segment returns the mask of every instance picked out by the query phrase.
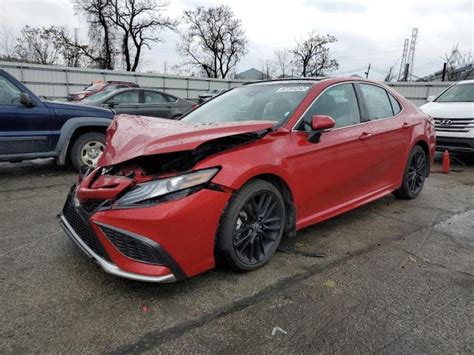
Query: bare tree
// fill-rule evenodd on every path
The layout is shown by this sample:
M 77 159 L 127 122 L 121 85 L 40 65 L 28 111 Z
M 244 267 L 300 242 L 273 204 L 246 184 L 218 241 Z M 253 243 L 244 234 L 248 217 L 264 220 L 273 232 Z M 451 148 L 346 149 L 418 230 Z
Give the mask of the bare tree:
M 115 60 L 117 54 L 114 25 L 111 19 L 113 14 L 110 0 L 73 0 L 74 5 L 76 12 L 84 15 L 89 25 L 89 44 L 85 45 L 81 45 L 68 40 L 69 45 L 74 46 L 84 55 L 90 59 L 99 69 L 114 69 Z
M 188 10 L 183 13 L 183 21 L 187 27 L 181 36 L 181 41 L 178 46 L 178 51 L 187 58 L 189 63 L 200 68 L 208 77 L 215 78 L 224 78 L 228 77 L 239 61 L 247 52 L 247 39 L 241 24 L 241 20 L 236 18 L 230 7 L 225 5 L 220 5 L 216 6 L 206 7 L 201 6 L 193 10 Z
M 395 77 L 395 75 L 394 70 L 397 64 L 397 62 L 389 67 L 388 71 L 384 79 L 385 82 L 391 82 Z
M 275 77 L 276 75 L 276 70 L 275 61 L 271 60 L 264 60 L 266 61 L 262 61 L 262 71 L 265 75 L 260 79 L 270 79 Z
M 285 77 L 289 76 L 292 70 L 292 64 L 291 51 L 288 49 L 278 49 L 274 51 L 274 53 L 276 66 L 277 66 L 281 77 Z
M 72 36 L 69 28 L 65 26 L 52 26 L 50 28 L 51 40 L 54 44 L 59 50 L 59 54 L 62 60 L 62 63 L 68 66 L 73 67 L 81 67 L 90 64 L 86 61 L 86 57 L 80 47 L 82 47 L 77 43 L 77 39 Z
M 25 26 L 21 31 L 19 36 L 17 39 L 17 43 L 15 47 L 15 55 L 22 61 L 41 64 L 56 64 L 59 58 L 60 50 L 54 43 L 53 38 L 52 28 L 33 28 L 29 26 Z
M 167 9 L 168 5 L 167 1 L 157 0 L 110 0 L 111 12 L 110 19 L 121 32 L 121 46 L 127 71 L 135 71 L 138 67 L 142 53 L 143 47 L 150 49 L 151 42 L 159 42 L 161 38 L 156 35 L 161 30 L 166 29 L 170 29 L 174 30 L 177 24 L 176 21 L 162 14 Z
M 295 58 L 295 62 L 301 69 L 301 74 L 303 77 L 310 76 L 322 76 L 331 71 L 338 69 L 339 66 L 336 60 L 330 58 L 328 45 L 337 41 L 336 37 L 329 35 L 319 35 L 313 31 L 309 33 L 308 37 L 304 40 L 296 42 L 296 46 L 293 50 L 293 54 Z
M 14 59 L 14 54 L 16 42 L 13 34 L 12 31 L 3 25 L 0 28 L 0 56 L 1 56 L 3 60 L 9 60 Z

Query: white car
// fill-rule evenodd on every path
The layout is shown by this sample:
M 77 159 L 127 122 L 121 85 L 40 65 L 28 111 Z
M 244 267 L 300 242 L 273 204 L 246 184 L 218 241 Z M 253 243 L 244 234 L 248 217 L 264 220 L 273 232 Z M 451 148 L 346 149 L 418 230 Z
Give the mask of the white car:
M 437 138 L 436 146 L 437 150 L 443 150 L 447 149 L 451 151 L 474 153 L 474 80 L 467 80 L 458 82 L 448 88 L 430 102 L 423 105 L 420 109 L 434 118 Z

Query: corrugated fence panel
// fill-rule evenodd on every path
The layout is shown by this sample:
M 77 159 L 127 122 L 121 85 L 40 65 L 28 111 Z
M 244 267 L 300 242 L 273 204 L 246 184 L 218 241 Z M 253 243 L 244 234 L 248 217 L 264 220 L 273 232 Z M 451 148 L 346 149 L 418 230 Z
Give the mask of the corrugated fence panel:
M 428 101 L 428 97 L 439 94 L 440 93 L 453 83 L 451 82 L 398 82 L 394 83 L 386 83 L 392 87 L 402 95 L 411 101 L 418 106 L 420 106 Z
M 65 99 L 68 93 L 76 92 L 82 90 L 96 80 L 111 80 L 128 81 L 137 83 L 142 87 L 160 89 L 171 94 L 184 98 L 195 100 L 200 94 L 210 90 L 219 89 L 226 89 L 242 85 L 246 81 L 240 80 L 229 80 L 189 77 L 181 77 L 166 75 L 88 69 L 72 68 L 57 66 L 50 66 L 9 62 L 0 62 L 0 67 L 6 70 L 28 86 L 36 94 L 59 100 Z M 447 82 L 392 82 L 387 84 L 414 103 L 419 106 L 426 102 L 429 96 L 438 94 L 453 83 Z

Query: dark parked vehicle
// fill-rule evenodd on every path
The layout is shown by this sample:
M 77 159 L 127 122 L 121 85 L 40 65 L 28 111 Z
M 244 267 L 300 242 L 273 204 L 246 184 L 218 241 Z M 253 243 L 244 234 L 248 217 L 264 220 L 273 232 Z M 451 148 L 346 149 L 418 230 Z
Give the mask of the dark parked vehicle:
M 211 90 L 200 95 L 199 96 L 198 103 L 200 104 L 222 93 L 228 90 L 226 89 L 213 89 L 215 90 Z
M 108 91 L 112 91 L 120 89 L 131 88 L 136 88 L 140 86 L 135 83 L 131 82 L 117 81 L 107 81 L 103 82 L 93 83 L 82 91 L 74 93 L 69 94 L 67 100 L 70 101 L 80 101 L 99 92 Z
M 113 109 L 118 114 L 128 114 L 166 118 L 175 119 L 190 111 L 197 104 L 160 91 L 147 89 L 125 89 L 120 91 L 109 92 L 105 91 L 94 95 L 82 101 L 81 104 L 104 107 Z
M 25 86 L 4 70 L 0 69 L 0 161 L 16 162 L 28 159 L 55 157 L 58 165 L 63 165 L 70 160 L 77 170 L 84 165 L 94 166 L 104 148 L 105 138 L 105 132 L 115 114 L 110 109 L 82 106 L 74 104 L 61 103 L 42 100 Z

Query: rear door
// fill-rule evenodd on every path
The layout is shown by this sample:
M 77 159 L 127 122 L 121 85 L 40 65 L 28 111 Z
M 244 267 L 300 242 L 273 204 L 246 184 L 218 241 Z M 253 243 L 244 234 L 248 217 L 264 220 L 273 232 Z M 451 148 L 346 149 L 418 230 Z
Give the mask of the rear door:
M 303 123 L 299 125 L 298 130 L 309 132 L 312 115 L 330 115 L 336 122 L 335 127 L 322 133 L 320 143 L 312 143 L 307 140 L 307 133 L 296 133 L 296 155 L 291 158 L 298 175 L 301 179 L 301 186 L 304 190 L 305 200 L 299 213 L 302 218 L 315 218 L 319 214 L 343 207 L 367 194 L 369 190 L 371 169 L 370 148 L 367 142 L 371 133 L 368 126 L 361 122 L 360 106 L 352 83 L 335 84 L 322 93 L 303 116 Z
M 20 103 L 20 95 L 23 90 L 12 80 L 5 76 L 0 74 L 0 155 L 38 153 L 50 151 L 52 137 L 50 113 L 47 107 L 38 99 L 31 95 L 34 105 L 30 107 L 25 106 Z
M 371 190 L 376 191 L 392 185 L 396 185 L 400 183 L 402 174 L 406 163 L 406 154 L 413 128 L 413 124 L 401 113 L 401 107 L 397 100 L 382 87 L 374 84 L 357 84 L 365 104 L 367 118 L 370 122 L 372 137 L 368 141 L 373 147 L 371 158 L 373 161 L 373 166 L 371 180 Z
M 114 111 L 118 114 L 127 114 L 140 115 L 140 90 L 130 90 L 128 91 L 123 91 L 118 93 L 107 100 L 106 105 L 113 108 Z
M 176 103 L 171 102 L 170 97 L 166 94 L 155 91 L 149 90 L 143 90 L 143 103 L 140 109 L 142 115 L 156 117 L 167 118 L 171 118 L 175 109 Z

